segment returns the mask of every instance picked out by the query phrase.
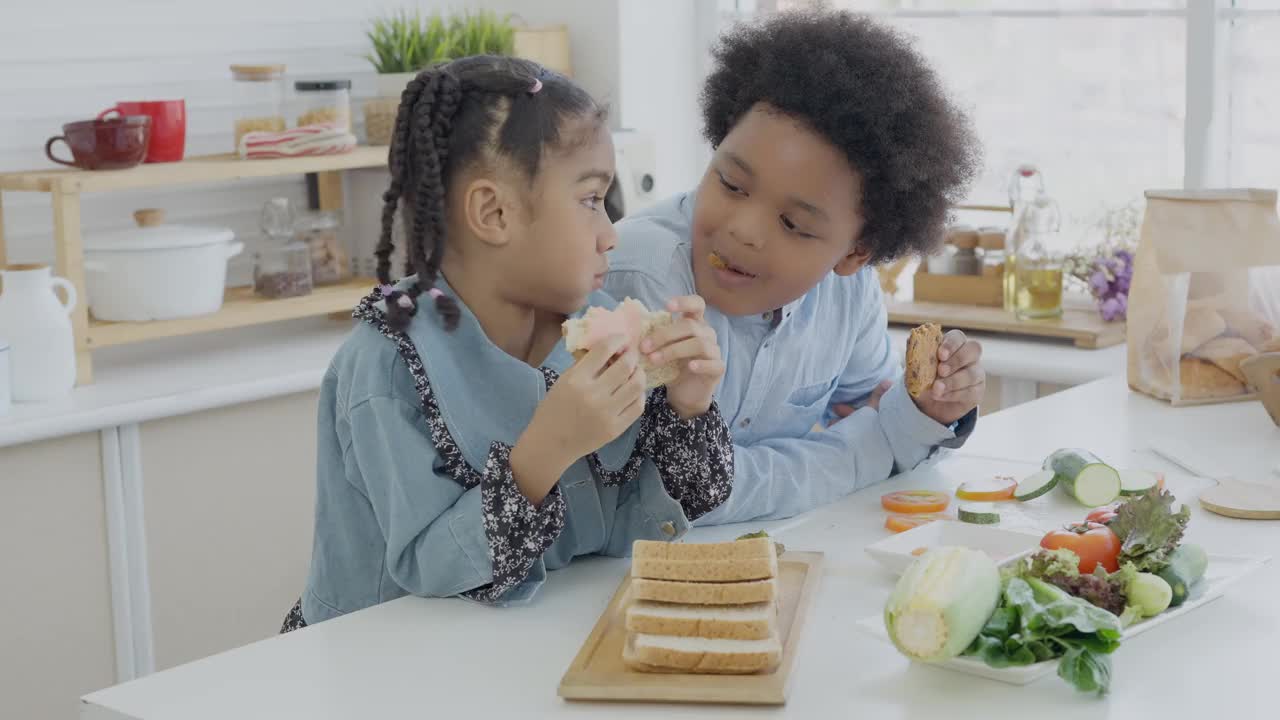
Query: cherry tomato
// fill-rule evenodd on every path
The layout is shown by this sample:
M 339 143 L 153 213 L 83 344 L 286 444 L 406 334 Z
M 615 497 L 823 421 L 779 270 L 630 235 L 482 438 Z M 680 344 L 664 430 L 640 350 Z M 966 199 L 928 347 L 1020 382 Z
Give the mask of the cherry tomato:
M 1081 559 L 1078 568 L 1081 574 L 1092 573 L 1099 564 L 1108 572 L 1115 572 L 1119 569 L 1118 558 L 1122 545 L 1120 538 L 1109 528 L 1097 522 L 1073 523 L 1060 530 L 1051 531 L 1041 539 L 1041 547 L 1052 550 L 1063 548 L 1073 551 Z
M 881 496 L 881 502 L 884 509 L 893 513 L 909 514 L 922 513 L 936 513 L 945 510 L 949 502 L 949 498 L 945 495 L 938 492 L 919 490 L 893 492 Z
M 1086 516 L 1086 522 L 1105 524 L 1109 523 L 1116 515 L 1121 503 L 1117 502 L 1112 504 L 1094 509 Z

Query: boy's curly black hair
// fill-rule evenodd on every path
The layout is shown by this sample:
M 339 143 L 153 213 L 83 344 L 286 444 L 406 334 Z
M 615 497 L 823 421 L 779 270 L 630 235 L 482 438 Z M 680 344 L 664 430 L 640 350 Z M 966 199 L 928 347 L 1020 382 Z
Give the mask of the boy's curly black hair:
M 721 36 L 712 51 L 715 64 L 701 94 L 705 137 L 716 147 L 753 106 L 764 102 L 813 129 L 842 152 L 863 180 L 862 214 L 866 223 L 858 242 L 876 264 L 914 253 L 928 253 L 941 238 L 951 205 L 961 200 L 980 166 L 979 147 L 966 115 L 951 102 L 928 63 L 913 47 L 909 38 L 893 29 L 847 11 L 812 9 L 774 13 L 761 22 L 738 25 Z

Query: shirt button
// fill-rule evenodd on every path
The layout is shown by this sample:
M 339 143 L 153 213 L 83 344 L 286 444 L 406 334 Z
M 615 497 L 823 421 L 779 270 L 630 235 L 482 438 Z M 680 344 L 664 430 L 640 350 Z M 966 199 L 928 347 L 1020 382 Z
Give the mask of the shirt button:
M 763 344 L 763 348 L 767 348 L 770 346 L 770 342 L 766 342 Z
M 671 521 L 666 521 L 661 524 L 660 527 L 661 532 L 667 536 L 670 537 L 674 536 L 676 532 L 674 525 Z
M 749 426 L 751 422 L 751 418 L 747 418 L 742 420 L 739 424 L 741 428 L 745 428 Z
M 766 312 L 762 314 L 762 319 L 766 320 L 770 320 L 772 317 L 772 313 L 770 312 Z

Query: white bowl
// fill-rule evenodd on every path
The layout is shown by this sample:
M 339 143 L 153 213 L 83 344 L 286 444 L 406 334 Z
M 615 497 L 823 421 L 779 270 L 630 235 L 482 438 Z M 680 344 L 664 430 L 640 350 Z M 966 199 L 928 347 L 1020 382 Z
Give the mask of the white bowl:
M 955 546 L 966 547 L 986 552 L 1001 566 L 1027 555 L 1037 549 L 1042 535 L 956 521 L 938 520 L 891 536 L 865 548 L 866 552 L 895 574 L 902 574 L 916 558 L 912 553 L 919 548 L 932 548 L 944 546 Z

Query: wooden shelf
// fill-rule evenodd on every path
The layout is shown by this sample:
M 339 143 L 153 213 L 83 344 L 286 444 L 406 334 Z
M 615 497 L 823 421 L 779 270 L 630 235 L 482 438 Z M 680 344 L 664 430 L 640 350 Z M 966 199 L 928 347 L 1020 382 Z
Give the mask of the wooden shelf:
M 228 289 L 221 311 L 209 315 L 168 320 L 133 323 L 113 323 L 90 319 L 88 333 L 83 347 L 89 350 L 162 338 L 202 333 L 253 325 L 323 315 L 349 312 L 354 309 L 359 300 L 371 292 L 378 282 L 370 278 L 355 278 L 345 283 L 314 288 L 313 292 L 304 296 L 276 299 L 268 299 L 255 295 L 251 287 Z
M 80 301 L 70 315 L 76 342 L 77 384 L 92 383 L 92 352 L 105 347 L 314 316 L 346 314 L 376 283 L 363 277 L 340 285 L 317 288 L 308 296 L 272 300 L 257 297 L 247 288 L 229 289 L 220 312 L 201 317 L 142 323 L 106 323 L 89 318 L 81 228 L 81 197 L 83 193 L 171 187 L 178 185 L 297 175 L 315 175 L 319 208 L 330 211 L 343 207 L 343 171 L 387 166 L 388 148 L 364 146 L 345 154 L 311 157 L 243 160 L 234 155 L 195 157 L 174 163 L 146 164 L 130 169 L 113 171 L 88 171 L 76 169 L 48 169 L 17 173 L 0 173 L 0 198 L 4 192 L 48 192 L 52 198 L 55 274 L 69 280 L 77 289 Z M 6 263 L 2 204 L 0 204 L 0 267 Z
M 64 192 L 97 192 L 171 186 L 177 184 L 201 183 L 382 167 L 387 164 L 388 148 L 362 145 L 348 154 L 293 158 L 244 160 L 235 155 L 220 155 L 196 157 L 173 163 L 144 164 L 131 169 L 108 171 L 90 171 L 74 169 L 54 169 L 0 174 L 0 190 L 11 191 L 52 192 L 59 184 Z
M 1107 323 L 1093 308 L 1065 307 L 1062 317 L 1037 320 L 1020 320 L 1012 313 L 999 308 L 943 303 L 887 301 L 888 323 L 900 325 L 917 325 L 934 321 L 948 329 L 958 329 L 1047 338 L 1072 341 L 1077 347 L 1091 349 L 1106 348 L 1126 341 L 1126 325 L 1122 322 Z

